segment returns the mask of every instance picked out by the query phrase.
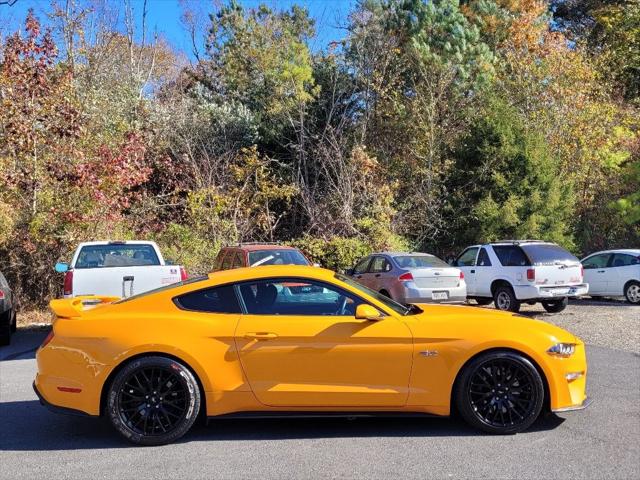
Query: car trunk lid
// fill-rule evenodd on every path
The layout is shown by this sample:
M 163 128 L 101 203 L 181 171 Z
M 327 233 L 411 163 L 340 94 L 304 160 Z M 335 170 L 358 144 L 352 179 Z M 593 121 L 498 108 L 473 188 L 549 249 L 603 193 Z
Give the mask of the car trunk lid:
M 449 288 L 458 286 L 460 281 L 460 271 L 455 268 L 434 268 L 413 268 L 409 269 L 414 279 L 415 285 L 419 288 Z

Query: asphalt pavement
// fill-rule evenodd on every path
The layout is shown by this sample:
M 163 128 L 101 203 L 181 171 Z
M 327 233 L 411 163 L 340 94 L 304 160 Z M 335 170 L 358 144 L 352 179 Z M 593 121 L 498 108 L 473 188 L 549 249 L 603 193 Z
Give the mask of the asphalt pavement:
M 588 393 L 595 401 L 587 410 L 542 418 L 528 432 L 511 436 L 493 436 L 479 433 L 455 419 L 416 419 L 218 420 L 196 428 L 177 443 L 161 447 L 134 447 L 119 438 L 105 420 L 53 414 L 39 404 L 31 387 L 36 368 L 33 352 L 44 336 L 44 332 L 19 332 L 9 347 L 0 347 L 0 479 L 67 478 L 230 478 L 473 478 L 536 479 L 547 478 L 640 479 L 640 355 L 591 345 L 587 350 L 589 364 Z

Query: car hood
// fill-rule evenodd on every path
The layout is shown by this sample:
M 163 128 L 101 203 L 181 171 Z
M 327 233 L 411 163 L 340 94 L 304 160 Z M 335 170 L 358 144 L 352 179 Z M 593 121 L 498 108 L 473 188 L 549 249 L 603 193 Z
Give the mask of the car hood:
M 423 312 L 411 316 L 414 320 L 408 322 L 414 333 L 421 335 L 427 334 L 435 328 L 446 336 L 465 337 L 471 334 L 480 337 L 492 337 L 497 339 L 505 337 L 518 338 L 524 340 L 533 335 L 543 335 L 549 337 L 551 341 L 561 342 L 582 343 L 579 338 L 567 331 L 557 326 L 542 320 L 519 314 L 492 309 L 458 305 L 418 304 Z

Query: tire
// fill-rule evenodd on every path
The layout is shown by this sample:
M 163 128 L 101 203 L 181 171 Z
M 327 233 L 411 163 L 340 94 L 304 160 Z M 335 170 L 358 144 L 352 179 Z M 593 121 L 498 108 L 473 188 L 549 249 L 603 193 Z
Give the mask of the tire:
M 474 299 L 478 305 L 483 306 L 484 306 L 488 305 L 494 301 L 493 298 L 487 298 L 479 297 L 475 297 Z
M 187 367 L 175 360 L 157 356 L 149 356 L 136 359 L 127 364 L 117 374 L 109 387 L 107 398 L 106 413 L 113 427 L 125 438 L 135 444 L 150 446 L 170 443 L 182 437 L 192 426 L 198 417 L 201 404 L 201 394 L 195 377 Z
M 11 332 L 14 333 L 17 331 L 17 314 L 14 309 L 13 311 L 12 309 L 12 317 Z
M 11 311 L 8 311 L 3 314 L 0 314 L 0 346 L 6 346 L 10 345 L 12 329 L 11 324 Z
M 504 311 L 519 312 L 520 307 L 520 303 L 515 296 L 512 288 L 507 286 L 501 286 L 496 289 L 494 294 L 493 301 L 496 309 Z
M 568 303 L 568 299 L 569 298 L 565 297 L 561 299 L 556 301 L 545 301 L 541 302 L 544 309 L 549 313 L 558 313 L 562 311 L 567 307 Z
M 625 287 L 625 292 L 624 290 L 625 297 L 628 302 L 632 304 L 640 304 L 640 282 L 634 281 L 630 281 Z
M 540 414 L 544 401 L 544 384 L 539 372 L 529 360 L 518 353 L 506 351 L 496 351 L 482 354 L 465 366 L 456 382 L 454 393 L 457 410 L 468 424 L 483 431 L 494 434 L 512 434 L 524 431 L 533 424 Z

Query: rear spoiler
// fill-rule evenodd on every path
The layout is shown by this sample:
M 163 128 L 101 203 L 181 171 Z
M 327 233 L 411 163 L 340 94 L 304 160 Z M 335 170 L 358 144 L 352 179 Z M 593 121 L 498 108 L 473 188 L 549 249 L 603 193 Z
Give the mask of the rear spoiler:
M 98 306 L 104 305 L 120 299 L 120 297 L 108 296 L 87 295 L 66 299 L 55 299 L 50 301 L 49 305 L 55 316 L 59 318 L 70 318 L 81 317 L 85 311 L 89 310 Z

